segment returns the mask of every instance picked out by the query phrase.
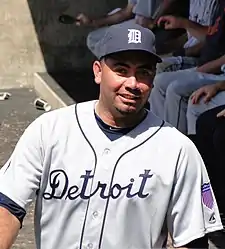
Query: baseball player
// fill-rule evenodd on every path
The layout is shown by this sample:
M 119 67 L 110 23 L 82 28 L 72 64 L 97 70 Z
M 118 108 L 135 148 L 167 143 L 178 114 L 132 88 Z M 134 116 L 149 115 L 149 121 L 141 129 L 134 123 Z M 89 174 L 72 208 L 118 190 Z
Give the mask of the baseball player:
M 165 247 L 168 233 L 170 233 L 174 247 L 199 248 L 207 248 L 206 234 L 222 229 L 217 205 L 204 164 L 198 152 L 190 140 L 174 128 L 144 108 L 151 90 L 157 63 L 162 60 L 155 54 L 154 43 L 154 36 L 151 31 L 136 24 L 122 24 L 110 27 L 101 41 L 101 54 L 98 60 L 94 62 L 93 67 L 96 83 L 100 85 L 100 95 L 98 100 L 80 103 L 44 114 L 37 119 L 26 129 L 9 160 L 1 170 L 0 181 L 0 249 L 6 249 L 11 246 L 21 226 L 29 204 L 36 199 L 35 217 L 35 230 L 37 249 L 145 249 Z

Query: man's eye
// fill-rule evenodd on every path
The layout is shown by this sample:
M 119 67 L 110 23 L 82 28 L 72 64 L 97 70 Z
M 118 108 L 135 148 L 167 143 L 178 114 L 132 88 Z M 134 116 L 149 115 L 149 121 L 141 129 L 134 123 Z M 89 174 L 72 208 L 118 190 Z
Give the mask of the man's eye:
M 124 75 L 128 74 L 127 73 L 127 70 L 123 68 L 118 68 L 114 70 L 119 74 Z
M 147 69 L 144 69 L 140 70 L 137 72 L 139 76 L 146 77 L 151 77 L 155 75 L 155 71 L 153 70 Z

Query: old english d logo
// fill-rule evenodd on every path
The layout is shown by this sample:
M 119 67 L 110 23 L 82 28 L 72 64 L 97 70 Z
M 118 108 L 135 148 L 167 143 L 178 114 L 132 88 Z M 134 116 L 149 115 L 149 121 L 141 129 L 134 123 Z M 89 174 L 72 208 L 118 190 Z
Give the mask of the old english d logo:
M 140 31 L 136 29 L 128 29 L 128 44 L 133 43 L 141 43 L 141 31 Z

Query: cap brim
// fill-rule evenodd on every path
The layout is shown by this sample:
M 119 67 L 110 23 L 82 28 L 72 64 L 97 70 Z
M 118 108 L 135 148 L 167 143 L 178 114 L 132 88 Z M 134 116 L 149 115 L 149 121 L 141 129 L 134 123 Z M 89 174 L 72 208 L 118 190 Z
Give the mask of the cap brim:
M 161 57 L 156 54 L 156 53 L 148 51 L 149 50 L 139 49 L 126 49 L 128 48 L 124 49 L 122 48 L 114 52 L 110 52 L 104 55 L 98 57 L 100 58 L 97 59 L 101 59 L 105 57 L 110 55 L 115 54 L 122 52 L 129 51 L 141 51 L 145 52 L 149 54 L 155 58 L 157 63 L 161 63 L 162 61 Z

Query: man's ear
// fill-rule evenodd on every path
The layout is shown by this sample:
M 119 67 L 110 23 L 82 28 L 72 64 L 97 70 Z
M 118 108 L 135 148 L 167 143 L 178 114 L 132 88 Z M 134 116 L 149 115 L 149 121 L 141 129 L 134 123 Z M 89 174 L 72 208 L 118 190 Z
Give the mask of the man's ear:
M 101 61 L 95 61 L 93 64 L 93 70 L 95 78 L 95 82 L 98 84 L 102 83 L 101 82 L 102 76 L 102 66 L 100 62 Z

